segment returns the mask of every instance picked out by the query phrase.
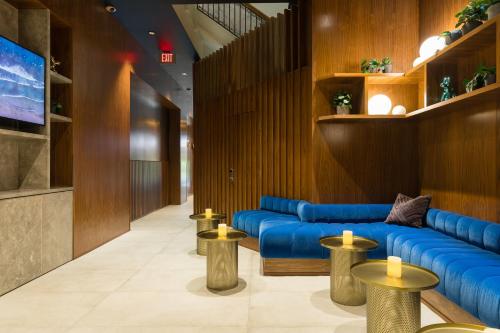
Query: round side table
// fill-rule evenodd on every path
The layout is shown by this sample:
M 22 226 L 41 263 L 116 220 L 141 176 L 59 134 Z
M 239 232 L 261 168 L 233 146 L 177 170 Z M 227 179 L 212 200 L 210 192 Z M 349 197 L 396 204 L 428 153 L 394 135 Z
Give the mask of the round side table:
M 357 278 L 367 286 L 367 333 L 415 333 L 421 326 L 421 314 L 420 291 L 434 288 L 439 282 L 439 277 L 433 272 L 418 266 L 402 263 L 402 278 L 393 278 L 387 276 L 387 260 L 370 260 L 365 262 L 356 264 L 351 267 L 351 272 L 353 276 Z
M 211 218 L 207 218 L 205 214 L 200 214 L 190 215 L 189 218 L 197 221 L 197 233 L 208 230 L 217 229 L 218 225 L 222 220 L 226 219 L 226 214 L 214 213 Z M 199 255 L 206 256 L 207 252 L 207 245 L 206 241 L 197 238 L 197 254 Z
M 437 324 L 427 326 L 417 331 L 417 333 L 481 333 L 485 331 L 486 327 L 477 325 L 469 324 L 447 323 Z
M 207 288 L 220 291 L 235 288 L 238 284 L 238 242 L 248 236 L 245 232 L 232 229 L 228 229 L 227 237 L 219 237 L 217 229 L 198 233 L 198 238 L 207 242 Z
M 343 245 L 343 236 L 332 236 L 320 238 L 320 244 L 324 247 L 330 249 L 330 296 L 333 301 L 342 305 L 355 306 L 366 304 L 366 288 L 363 283 L 353 277 L 351 273 L 351 265 L 361 262 L 366 261 L 368 251 L 374 249 L 378 246 L 378 242 L 363 237 L 353 236 L 353 245 Z

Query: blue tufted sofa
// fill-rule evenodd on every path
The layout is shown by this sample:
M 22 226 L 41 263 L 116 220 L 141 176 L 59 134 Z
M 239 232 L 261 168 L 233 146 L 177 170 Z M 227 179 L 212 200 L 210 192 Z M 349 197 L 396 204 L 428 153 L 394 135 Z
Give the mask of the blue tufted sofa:
M 422 266 L 437 273 L 442 280 L 436 290 L 490 326 L 500 327 L 500 224 L 495 224 L 437 209 L 430 209 L 426 216 L 426 227 L 419 229 L 383 223 L 393 205 L 377 204 L 364 205 L 352 204 L 311 204 L 307 202 L 266 197 L 261 201 L 261 210 L 239 212 L 235 214 L 235 228 L 247 231 L 251 236 L 259 238 L 260 253 L 263 258 L 298 258 L 325 259 L 329 258 L 329 251 L 319 245 L 319 239 L 324 236 L 341 234 L 343 230 L 353 230 L 354 234 L 377 240 L 380 248 L 368 254 L 372 258 L 384 258 L 389 255 L 400 256 L 406 262 Z

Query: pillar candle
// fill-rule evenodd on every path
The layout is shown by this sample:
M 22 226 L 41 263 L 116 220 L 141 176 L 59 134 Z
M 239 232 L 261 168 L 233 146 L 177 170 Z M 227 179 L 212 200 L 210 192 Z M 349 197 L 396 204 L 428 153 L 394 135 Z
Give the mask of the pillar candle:
M 400 257 L 390 256 L 389 256 L 387 260 L 387 275 L 390 277 L 397 278 L 401 278 L 402 274 L 402 261 Z
M 205 217 L 209 219 L 212 218 L 212 209 L 210 208 L 206 208 L 205 211 Z
M 349 230 L 344 230 L 343 233 L 343 244 L 346 245 L 352 245 L 353 243 L 353 232 Z
M 221 237 L 227 237 L 227 225 L 224 223 L 220 223 L 222 224 L 218 224 L 218 236 Z

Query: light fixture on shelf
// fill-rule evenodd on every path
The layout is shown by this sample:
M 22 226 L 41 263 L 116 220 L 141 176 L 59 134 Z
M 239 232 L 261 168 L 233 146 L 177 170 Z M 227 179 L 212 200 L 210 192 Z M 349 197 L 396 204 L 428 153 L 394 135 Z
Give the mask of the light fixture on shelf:
M 407 111 L 405 107 L 401 105 L 396 105 L 392 110 L 392 114 L 395 115 L 402 115 L 406 114 L 406 110 Z
M 149 32 L 148 30 L 148 35 L 151 36 L 155 36 L 156 34 L 156 32 L 152 30 L 150 30 Z
M 387 96 L 383 94 L 377 94 L 369 99 L 368 104 L 368 114 L 371 115 L 386 115 L 390 114 L 392 107 L 392 103 L 391 99 Z
M 442 50 L 446 47 L 446 43 L 444 38 L 439 36 L 434 36 L 427 38 L 422 44 L 419 51 L 420 55 L 420 57 L 424 59 L 424 60 L 429 58 L 436 54 L 437 52 Z

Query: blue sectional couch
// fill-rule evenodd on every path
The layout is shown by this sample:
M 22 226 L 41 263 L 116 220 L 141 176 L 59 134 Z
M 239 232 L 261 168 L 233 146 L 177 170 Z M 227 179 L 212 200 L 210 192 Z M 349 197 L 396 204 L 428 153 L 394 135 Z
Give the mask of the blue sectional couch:
M 368 255 L 372 258 L 385 258 L 390 255 L 400 256 L 406 262 L 422 266 L 431 270 L 438 274 L 441 281 L 437 289 L 441 293 L 488 325 L 500 327 L 500 224 L 495 224 L 437 209 L 430 209 L 426 216 L 426 227 L 420 229 L 388 224 L 384 222 L 392 206 L 383 204 L 362 205 L 352 204 L 311 204 L 307 202 L 268 197 L 262 197 L 260 210 L 239 212 L 234 215 L 233 227 L 249 232 L 250 236 L 259 238 L 260 253 L 263 258 L 300 258 L 329 259 L 329 251 L 319 245 L 319 239 L 325 236 L 341 234 L 343 230 L 353 230 L 354 234 L 377 240 L 380 247 Z

